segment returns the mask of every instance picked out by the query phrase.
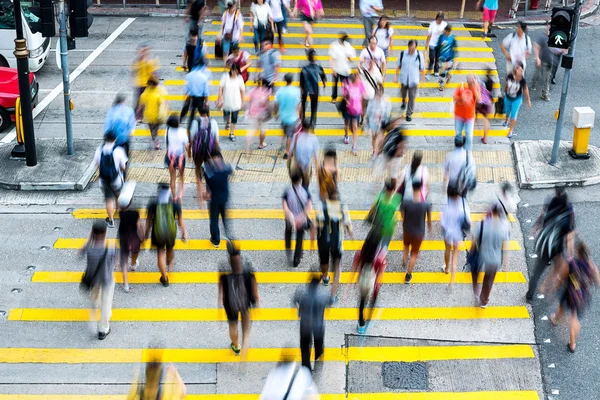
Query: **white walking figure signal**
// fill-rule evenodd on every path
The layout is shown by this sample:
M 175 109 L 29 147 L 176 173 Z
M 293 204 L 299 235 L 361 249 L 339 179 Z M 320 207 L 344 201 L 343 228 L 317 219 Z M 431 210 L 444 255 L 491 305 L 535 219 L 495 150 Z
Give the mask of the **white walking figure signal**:
M 560 36 L 556 36 L 555 39 L 555 44 L 558 45 L 562 45 L 563 43 L 563 38 Z

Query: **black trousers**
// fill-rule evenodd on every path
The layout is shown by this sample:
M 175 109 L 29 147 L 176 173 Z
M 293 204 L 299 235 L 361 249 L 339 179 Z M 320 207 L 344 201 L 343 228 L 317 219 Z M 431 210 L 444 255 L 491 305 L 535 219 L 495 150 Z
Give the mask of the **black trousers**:
M 332 78 L 333 83 L 332 92 L 332 100 L 337 100 L 338 94 L 338 81 L 342 84 L 347 81 L 348 77 L 338 74 L 334 74 Z
M 527 298 L 533 298 L 534 295 L 542 275 L 543 275 L 551 260 L 547 256 L 541 257 L 538 256 L 538 260 L 532 275 L 530 278 L 528 291 L 527 294 Z
M 302 365 L 306 367 L 312 371 L 310 356 L 311 350 L 311 346 L 314 339 L 315 355 L 315 360 L 322 356 L 324 352 L 324 330 L 320 332 L 316 331 L 310 332 L 304 332 L 303 333 L 301 329 L 300 338 L 300 345 L 302 361 Z
M 220 238 L 219 221 L 219 214 L 222 220 L 226 236 L 231 239 L 229 236 L 228 221 L 226 215 L 226 202 L 217 202 L 211 200 L 209 206 L 210 230 L 210 239 L 212 243 L 220 243 L 221 237 Z
M 293 259 L 295 263 L 299 262 L 301 260 L 303 252 L 303 240 L 305 232 L 305 229 L 296 229 L 296 239 L 294 257 Z M 285 224 L 285 244 L 286 250 L 291 249 L 291 241 L 293 228 L 291 224 L 286 219 Z
M 316 124 L 318 105 L 318 99 L 319 93 L 313 94 L 309 94 L 303 91 L 302 94 L 301 105 L 302 103 L 302 112 L 301 119 L 304 120 L 305 118 L 306 104 L 307 98 L 310 98 L 311 108 L 311 114 L 310 121 L 312 128 L 315 128 Z
M 438 57 L 438 52 L 437 52 L 435 47 L 433 47 L 429 46 L 429 62 L 428 69 L 433 71 L 435 73 L 439 72 Z
M 195 116 L 197 110 L 198 112 L 206 102 L 207 98 L 204 96 L 190 96 L 184 103 L 180 115 L 180 123 L 186 115 L 190 112 L 190 116 L 188 124 L 188 132 L 191 128 L 191 126 Z

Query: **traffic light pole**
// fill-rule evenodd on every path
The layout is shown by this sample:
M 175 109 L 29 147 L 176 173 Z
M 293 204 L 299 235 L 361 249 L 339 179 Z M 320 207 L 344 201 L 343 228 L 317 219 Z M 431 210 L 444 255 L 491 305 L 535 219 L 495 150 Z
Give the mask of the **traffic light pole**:
M 564 116 L 571 74 L 571 68 L 565 68 L 559 111 L 555 131 L 554 140 L 550 165 L 556 165 L 558 162 L 559 152 Z M 575 49 L 578 32 L 580 16 L 581 0 L 576 0 L 575 7 L 575 12 L 571 34 L 572 40 L 566 57 L 573 58 Z
M 37 165 L 37 159 L 31 100 L 30 75 L 28 60 L 29 54 L 26 41 L 23 34 L 23 22 L 22 18 L 20 0 L 13 0 L 13 6 L 16 30 L 15 49 L 14 54 L 17 60 L 18 80 L 21 106 L 22 110 L 23 129 L 24 135 L 26 165 L 31 167 Z
M 59 0 L 59 25 L 60 47 L 61 63 L 63 82 L 64 103 L 67 144 L 67 154 L 71 156 L 75 154 L 73 139 L 72 122 L 71 111 L 69 71 L 68 64 L 68 55 L 67 36 L 65 4 L 64 0 Z

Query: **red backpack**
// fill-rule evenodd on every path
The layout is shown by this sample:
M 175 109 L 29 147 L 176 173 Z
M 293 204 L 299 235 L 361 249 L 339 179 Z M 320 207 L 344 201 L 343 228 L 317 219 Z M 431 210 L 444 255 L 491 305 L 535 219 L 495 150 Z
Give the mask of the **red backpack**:
M 247 63 L 243 60 L 244 56 L 244 54 L 241 50 L 238 58 L 233 58 L 232 61 L 232 65 L 237 64 L 241 71 L 242 69 L 246 64 Z M 241 72 L 241 75 L 245 84 L 248 81 L 249 77 L 249 73 L 247 69 L 245 71 Z

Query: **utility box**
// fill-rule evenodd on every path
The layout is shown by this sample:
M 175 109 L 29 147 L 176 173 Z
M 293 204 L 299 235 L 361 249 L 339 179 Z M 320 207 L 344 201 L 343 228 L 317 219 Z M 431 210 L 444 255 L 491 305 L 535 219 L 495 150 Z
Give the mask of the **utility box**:
M 574 107 L 573 112 L 574 135 L 573 138 L 573 148 L 568 152 L 572 157 L 578 159 L 589 159 L 590 157 L 588 150 L 589 139 L 591 130 L 594 126 L 595 114 L 594 110 L 589 107 Z

